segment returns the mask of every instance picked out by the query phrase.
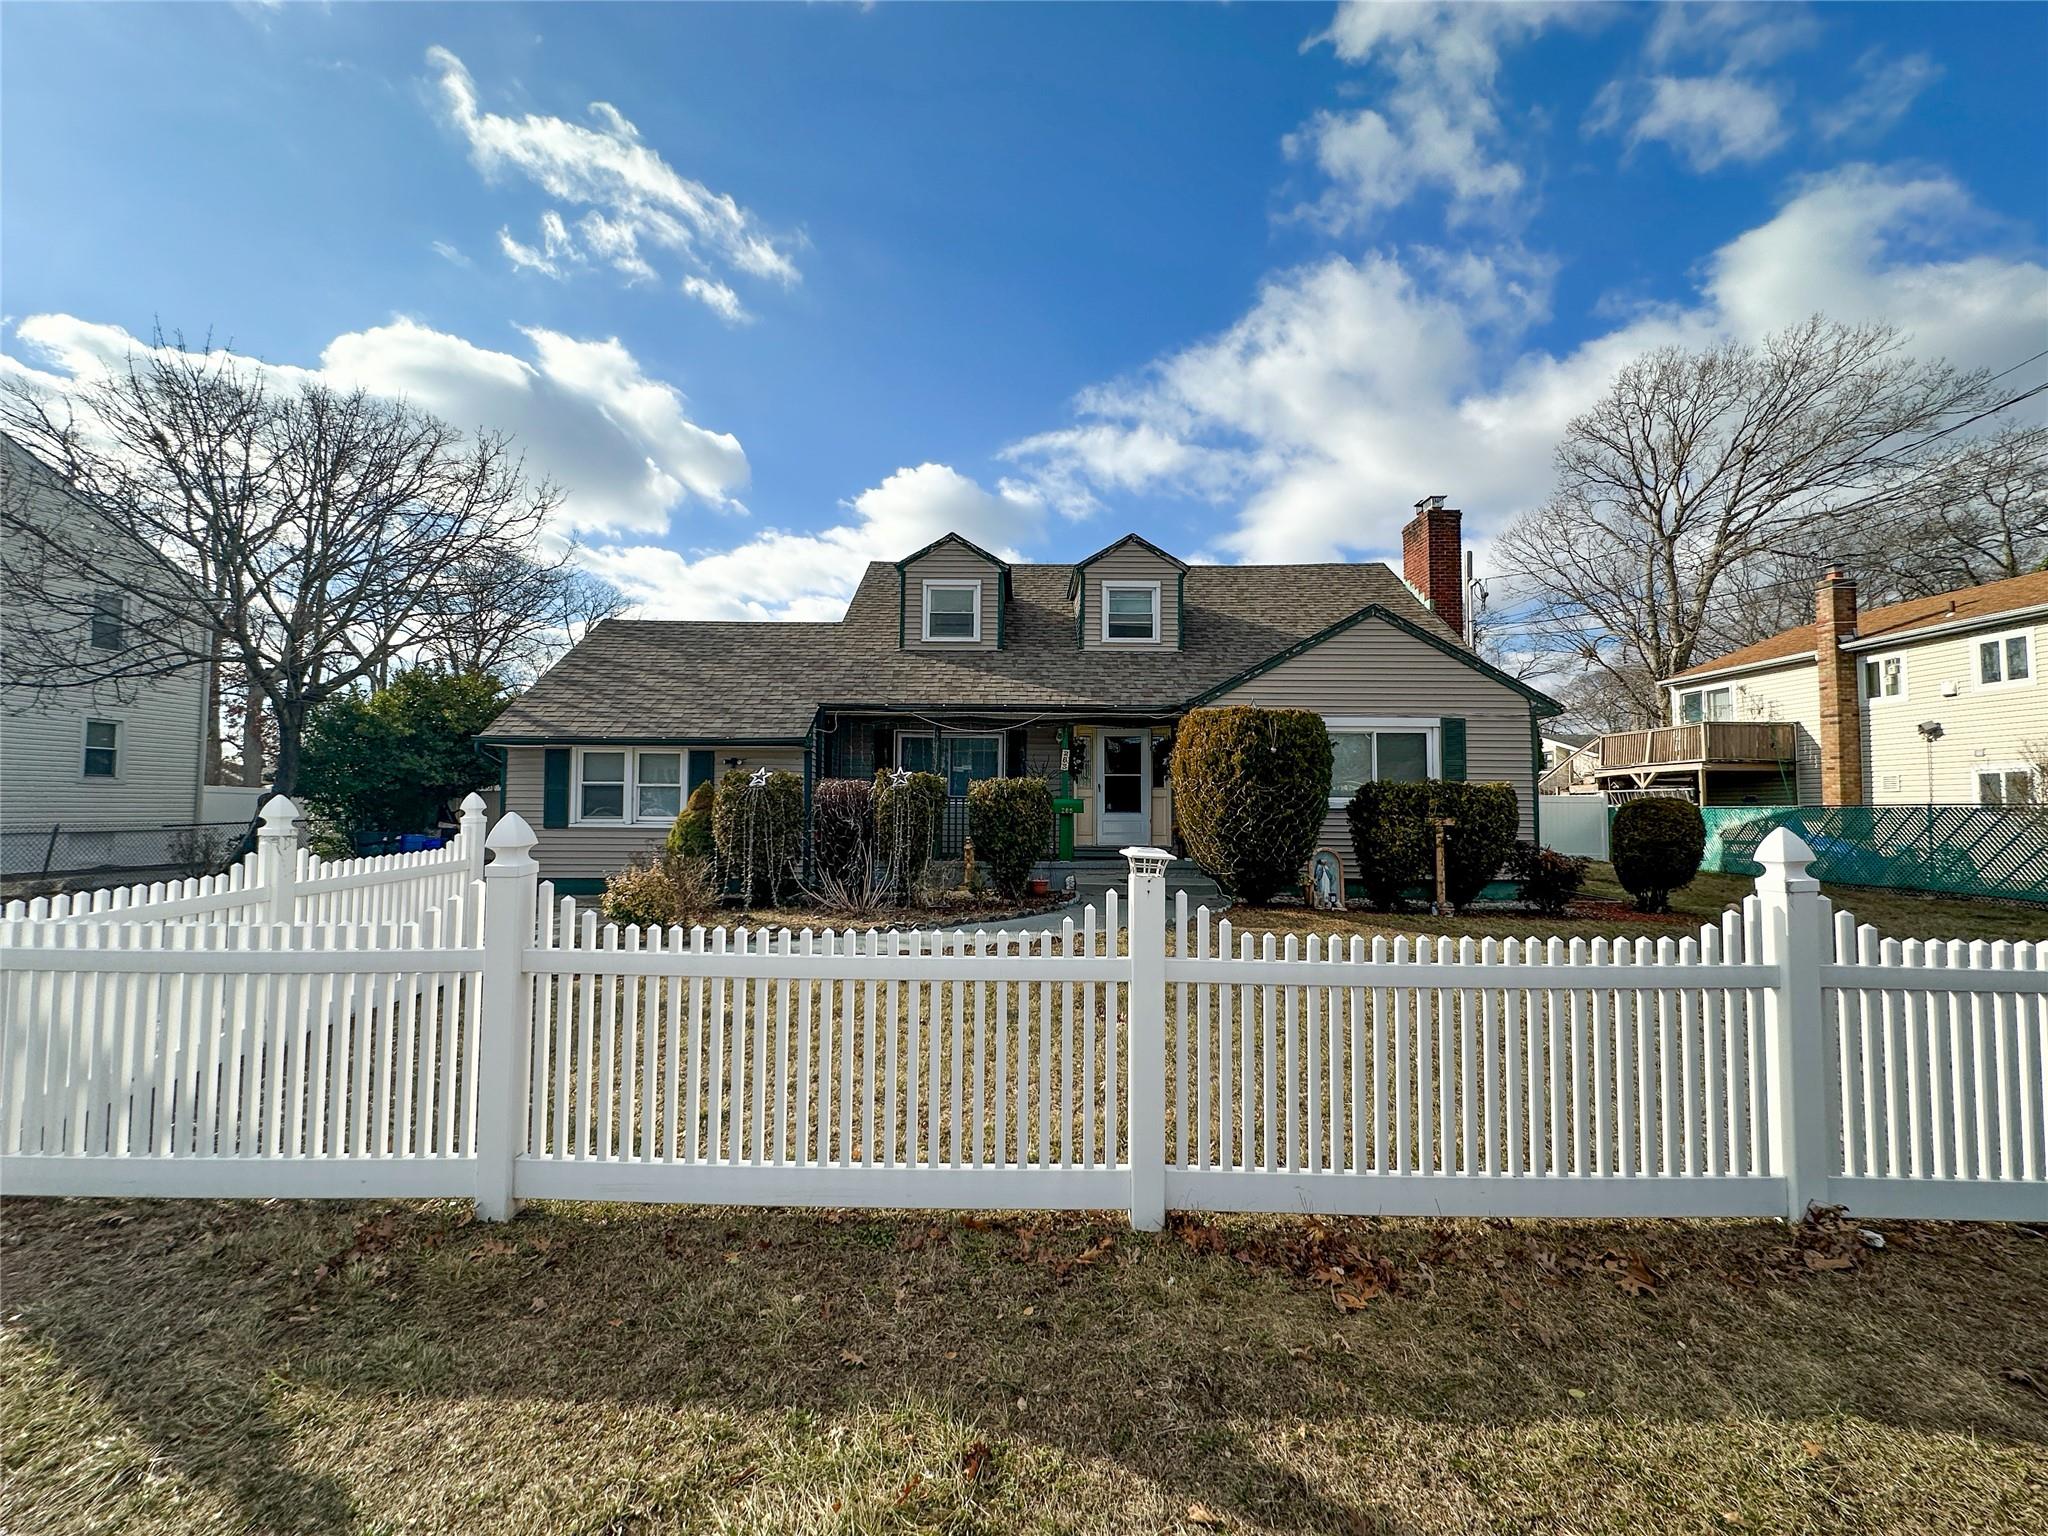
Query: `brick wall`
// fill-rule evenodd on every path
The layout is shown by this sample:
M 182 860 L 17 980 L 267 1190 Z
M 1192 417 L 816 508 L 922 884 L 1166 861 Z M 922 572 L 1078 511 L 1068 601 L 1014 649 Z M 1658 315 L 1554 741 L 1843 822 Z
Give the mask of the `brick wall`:
M 1841 649 L 1841 643 L 1857 636 L 1857 584 L 1837 570 L 1829 572 L 1817 589 L 1815 634 L 1820 713 L 1820 769 L 1822 802 L 1827 805 L 1859 805 L 1865 802 L 1861 724 L 1856 656 Z
M 1418 503 L 1416 516 L 1402 530 L 1404 577 L 1428 601 L 1439 618 L 1462 638 L 1464 630 L 1464 594 L 1461 567 L 1461 511 L 1439 505 L 1441 498 L 1433 497 Z

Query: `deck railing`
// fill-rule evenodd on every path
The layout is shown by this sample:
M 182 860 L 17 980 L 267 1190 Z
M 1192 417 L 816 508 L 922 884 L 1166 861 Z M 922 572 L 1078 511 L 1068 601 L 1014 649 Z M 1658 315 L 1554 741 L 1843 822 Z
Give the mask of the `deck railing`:
M 1789 722 L 1749 721 L 1705 721 L 1688 724 L 1610 733 L 1600 739 L 1600 766 L 1603 771 L 1655 766 L 1706 763 L 1785 763 L 1795 759 L 1795 727 Z

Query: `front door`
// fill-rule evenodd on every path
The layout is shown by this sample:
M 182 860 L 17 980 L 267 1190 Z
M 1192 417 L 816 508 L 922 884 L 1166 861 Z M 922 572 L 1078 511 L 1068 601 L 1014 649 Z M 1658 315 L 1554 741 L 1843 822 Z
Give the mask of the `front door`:
M 1149 731 L 1103 731 L 1098 733 L 1095 784 L 1097 800 L 1096 843 L 1113 847 L 1150 844 L 1150 817 L 1151 752 Z

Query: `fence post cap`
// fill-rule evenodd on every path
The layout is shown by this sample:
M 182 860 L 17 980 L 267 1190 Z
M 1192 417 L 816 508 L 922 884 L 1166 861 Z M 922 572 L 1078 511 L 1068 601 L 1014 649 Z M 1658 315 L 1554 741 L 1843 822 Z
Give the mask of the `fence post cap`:
M 1172 858 L 1172 854 L 1167 850 L 1154 847 L 1130 846 L 1119 850 L 1128 862 L 1132 873 L 1136 875 L 1163 875 Z
M 265 832 L 291 831 L 299 818 L 298 808 L 286 795 L 278 794 L 265 802 L 259 814 Z
M 1813 849 L 1787 827 L 1780 825 L 1767 834 L 1757 848 L 1754 857 L 1763 868 L 1762 880 L 1800 881 L 1808 879 L 1806 872 L 1815 859 Z
M 459 805 L 459 810 L 466 816 L 481 813 L 486 810 L 486 803 L 479 793 L 472 791 L 463 798 Z
M 485 848 L 495 856 L 492 868 L 521 860 L 537 841 L 536 835 L 522 817 L 515 813 L 507 813 L 491 831 L 485 841 Z

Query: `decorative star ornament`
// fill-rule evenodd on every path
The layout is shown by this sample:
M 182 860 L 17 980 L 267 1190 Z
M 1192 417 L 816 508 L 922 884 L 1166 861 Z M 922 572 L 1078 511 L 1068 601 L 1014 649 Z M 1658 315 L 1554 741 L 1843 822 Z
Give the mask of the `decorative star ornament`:
M 910 771 L 900 766 L 891 771 L 890 780 L 892 786 L 899 788 L 907 784 L 912 776 Z
M 750 786 L 757 789 L 766 786 L 772 772 L 765 766 L 754 771 L 750 777 Z

